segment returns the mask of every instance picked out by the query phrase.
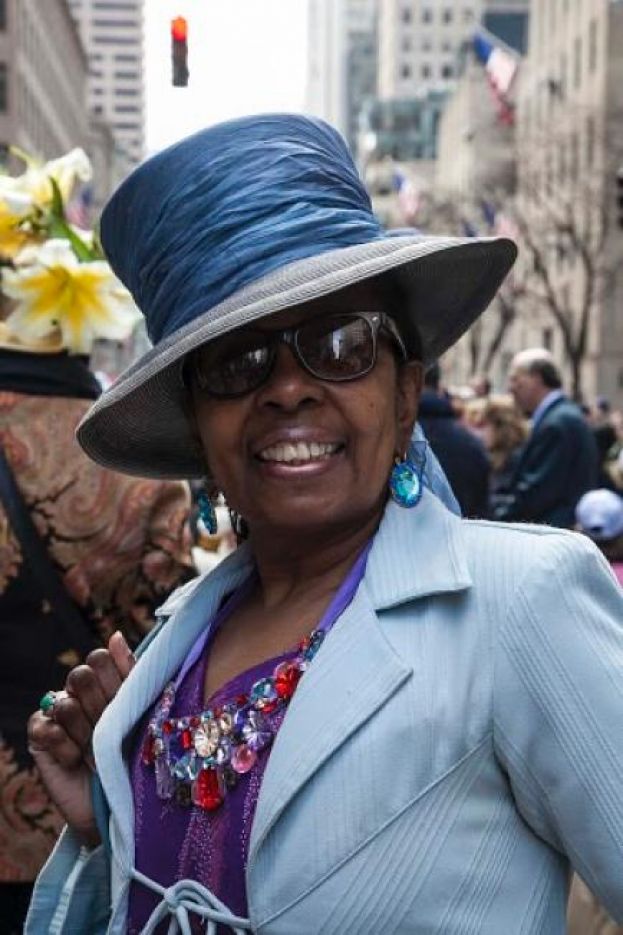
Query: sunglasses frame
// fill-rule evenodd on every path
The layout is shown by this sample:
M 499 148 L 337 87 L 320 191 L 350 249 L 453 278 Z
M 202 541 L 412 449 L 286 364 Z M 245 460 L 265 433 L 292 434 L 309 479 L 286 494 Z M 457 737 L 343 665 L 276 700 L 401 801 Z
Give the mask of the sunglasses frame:
M 408 357 L 405 344 L 393 319 L 384 312 L 336 312 L 310 319 L 291 327 L 272 331 L 253 330 L 264 337 L 269 354 L 264 371 L 260 379 L 250 387 L 239 392 L 216 392 L 207 386 L 196 364 L 196 351 L 190 353 L 188 361 L 196 386 L 202 391 L 217 399 L 233 399 L 242 397 L 256 390 L 268 380 L 273 370 L 277 356 L 277 349 L 280 344 L 286 344 L 291 350 L 300 366 L 308 373 L 316 379 L 328 382 L 348 382 L 361 378 L 371 371 L 376 363 L 378 351 L 378 335 L 384 329 L 397 345 L 404 360 Z M 372 358 L 369 366 L 355 374 L 335 377 L 327 377 L 317 374 L 305 359 L 299 347 L 299 332 L 307 326 L 330 318 L 356 320 L 364 320 L 370 329 L 372 340 Z

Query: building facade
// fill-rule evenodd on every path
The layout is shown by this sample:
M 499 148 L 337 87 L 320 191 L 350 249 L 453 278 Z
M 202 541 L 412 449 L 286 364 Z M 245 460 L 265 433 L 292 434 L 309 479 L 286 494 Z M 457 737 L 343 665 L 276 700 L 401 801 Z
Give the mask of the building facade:
M 0 0 L 0 141 L 5 161 L 8 145 L 14 145 L 33 155 L 46 159 L 55 157 L 77 146 L 86 146 L 88 138 L 88 116 L 85 91 L 88 72 L 88 64 L 75 23 L 71 16 L 66 0 Z
M 516 347 L 545 343 L 564 364 L 568 385 L 577 387 L 587 400 L 602 394 L 623 405 L 623 231 L 617 217 L 616 175 L 623 162 L 623 2 L 613 0 L 532 0 L 529 55 L 519 87 L 518 126 L 518 214 L 524 225 L 522 271 L 536 298 L 527 304 L 514 329 L 513 340 Z M 548 282 L 529 274 L 540 256 L 547 268 Z
M 308 112 L 321 117 L 333 125 L 344 135 L 353 152 L 357 157 L 359 116 L 364 103 L 376 95 L 377 65 L 377 0 L 309 0 L 308 15 L 308 33 L 309 37 L 306 106 Z
M 117 147 L 117 162 L 125 159 L 128 169 L 143 158 L 145 145 L 145 95 L 143 79 L 144 51 L 143 0 L 67 0 L 79 29 L 89 60 L 88 100 L 90 111 L 97 120 L 108 123 L 112 130 Z

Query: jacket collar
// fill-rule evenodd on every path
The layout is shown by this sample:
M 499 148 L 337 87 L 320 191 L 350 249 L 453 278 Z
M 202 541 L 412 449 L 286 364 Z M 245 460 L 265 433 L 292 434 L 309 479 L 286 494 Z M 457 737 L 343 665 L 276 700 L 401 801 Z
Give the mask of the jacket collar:
M 371 549 L 366 572 L 366 581 L 374 608 L 381 610 L 421 597 L 438 593 L 457 591 L 470 587 L 472 583 L 467 564 L 463 534 L 463 521 L 448 510 L 435 496 L 425 489 L 420 503 L 411 510 L 402 508 L 390 500 Z
M 328 757 L 410 677 L 411 671 L 396 655 L 379 626 L 376 612 L 425 595 L 462 590 L 471 586 L 462 540 L 460 521 L 426 490 L 418 507 L 409 511 L 389 502 L 369 555 L 364 581 L 355 598 L 332 629 L 296 693 L 278 735 L 264 778 L 252 834 L 251 853 L 255 852 L 292 797 Z M 134 858 L 133 803 L 127 765 L 122 755 L 122 743 L 182 665 L 193 644 L 217 610 L 224 596 L 242 583 L 254 567 L 250 548 L 244 545 L 207 576 L 192 582 L 183 593 L 178 592 L 159 611 L 173 614 L 169 623 L 160 630 L 98 723 L 94 738 L 98 772 L 112 812 L 111 835 L 114 850 L 126 872 Z M 317 743 L 300 745 L 301 731 L 307 735 L 310 723 L 324 726 Z

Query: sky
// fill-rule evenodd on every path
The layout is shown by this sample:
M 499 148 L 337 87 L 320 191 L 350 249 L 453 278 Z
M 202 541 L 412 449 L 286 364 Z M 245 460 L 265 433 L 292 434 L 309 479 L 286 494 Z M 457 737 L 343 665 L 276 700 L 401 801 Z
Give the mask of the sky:
M 196 130 L 232 117 L 268 111 L 304 111 L 307 45 L 306 20 L 307 0 L 146 0 L 147 149 L 149 154 Z M 190 75 L 188 88 L 172 88 L 171 81 L 170 46 L 170 21 L 177 16 L 186 16 L 188 23 L 188 60 Z

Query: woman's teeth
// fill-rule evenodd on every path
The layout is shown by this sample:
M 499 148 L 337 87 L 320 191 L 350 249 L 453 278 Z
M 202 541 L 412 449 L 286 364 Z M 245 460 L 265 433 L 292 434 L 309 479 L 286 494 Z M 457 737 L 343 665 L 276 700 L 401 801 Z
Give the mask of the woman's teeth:
M 279 444 L 266 448 L 259 453 L 260 460 L 274 462 L 305 462 L 325 459 L 336 453 L 339 447 L 337 443 L 328 444 L 311 442 L 312 443 L 299 442 L 295 444 L 291 443 Z

